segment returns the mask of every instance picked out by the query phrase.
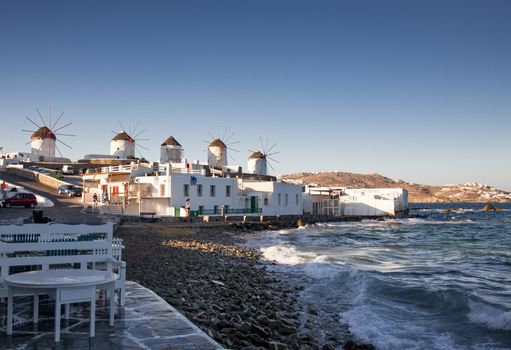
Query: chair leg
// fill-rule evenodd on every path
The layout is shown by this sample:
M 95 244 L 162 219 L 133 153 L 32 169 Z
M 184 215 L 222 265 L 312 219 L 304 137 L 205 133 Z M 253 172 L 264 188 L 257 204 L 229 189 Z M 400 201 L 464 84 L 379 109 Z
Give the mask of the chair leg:
M 70 317 L 70 304 L 65 304 L 65 318 L 67 321 Z
M 55 319 L 54 326 L 55 324 L 54 336 L 55 343 L 60 342 L 60 334 L 61 308 L 61 304 L 59 294 L 60 294 L 57 290 L 55 301 Z
M 35 294 L 34 296 L 33 305 L 33 323 L 37 324 L 38 323 L 39 313 L 39 294 Z

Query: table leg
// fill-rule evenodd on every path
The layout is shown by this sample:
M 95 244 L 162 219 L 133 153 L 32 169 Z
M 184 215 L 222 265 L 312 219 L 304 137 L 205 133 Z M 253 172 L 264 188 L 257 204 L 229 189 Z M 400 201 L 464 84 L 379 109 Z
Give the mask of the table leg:
M 111 289 L 110 308 L 110 326 L 113 326 L 114 324 L 114 320 L 115 302 L 115 286 Z
M 33 323 L 38 323 L 39 313 L 39 294 L 35 294 L 34 296 L 33 305 Z
M 55 304 L 55 319 L 54 323 L 55 327 L 54 334 L 54 339 L 56 343 L 60 341 L 60 329 L 61 313 L 61 309 L 60 292 L 58 289 L 56 293 Z
M 95 288 L 93 288 L 92 293 L 91 299 L 90 314 L 90 320 L 89 335 L 90 337 L 94 337 L 95 335 L 95 322 L 96 304 L 96 300 L 95 296 L 96 292 Z
M 8 287 L 8 292 L 7 319 L 7 335 L 11 335 L 12 333 L 13 319 L 13 291 L 12 287 Z

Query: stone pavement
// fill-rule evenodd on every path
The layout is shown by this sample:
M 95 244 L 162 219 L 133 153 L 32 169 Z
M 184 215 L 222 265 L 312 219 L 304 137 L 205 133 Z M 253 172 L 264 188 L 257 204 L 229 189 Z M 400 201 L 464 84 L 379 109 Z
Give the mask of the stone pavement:
M 220 345 L 213 340 L 156 294 L 134 282 L 127 282 L 126 293 L 126 306 L 122 309 L 117 308 L 115 316 L 115 325 L 111 328 L 108 323 L 108 309 L 102 293 L 97 301 L 96 324 L 96 335 L 93 339 L 88 337 L 89 324 L 88 319 L 88 304 L 73 304 L 71 308 L 71 316 L 69 320 L 62 319 L 61 330 L 61 342 L 56 345 L 53 341 L 54 316 L 53 312 L 54 308 L 50 300 L 42 298 L 40 305 L 40 320 L 38 325 L 31 322 L 32 306 L 31 297 L 21 297 L 15 298 L 15 321 L 12 336 L 6 336 L 6 303 L 0 303 L 0 349 L 67 349 L 71 350 L 92 349 L 107 349 L 111 350 L 124 349 L 191 349 L 195 350 L 208 349 L 223 349 Z

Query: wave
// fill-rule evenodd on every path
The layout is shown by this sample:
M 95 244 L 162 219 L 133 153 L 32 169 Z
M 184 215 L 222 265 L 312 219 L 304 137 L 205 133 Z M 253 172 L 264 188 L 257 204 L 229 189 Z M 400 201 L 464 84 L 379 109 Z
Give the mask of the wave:
M 275 245 L 259 249 L 265 259 L 270 261 L 274 261 L 280 264 L 291 265 L 303 264 L 317 257 L 317 255 L 312 253 L 299 252 L 295 247 L 283 244 Z
M 503 311 L 503 310 L 493 306 L 485 304 L 481 302 L 469 301 L 470 313 L 469 311 L 468 317 L 471 321 L 477 324 L 483 325 L 491 329 L 496 330 L 511 330 L 511 311 Z

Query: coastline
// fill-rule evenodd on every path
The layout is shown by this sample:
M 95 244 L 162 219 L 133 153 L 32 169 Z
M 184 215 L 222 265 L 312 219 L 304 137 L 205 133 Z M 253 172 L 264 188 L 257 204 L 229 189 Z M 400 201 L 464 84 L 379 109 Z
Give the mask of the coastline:
M 263 261 L 257 252 L 243 246 L 243 234 L 264 229 L 295 227 L 292 223 L 280 223 L 276 226 L 265 224 L 237 224 L 223 223 L 216 225 L 202 225 L 186 223 L 172 225 L 157 223 L 138 223 L 128 222 L 119 227 L 116 235 L 124 240 L 125 249 L 123 258 L 127 263 L 127 279 L 135 281 L 152 290 L 177 309 L 214 339 L 227 348 L 248 349 L 372 349 L 372 345 L 355 343 L 346 332 L 340 331 L 336 334 L 326 334 L 322 339 L 312 336 L 311 322 L 303 323 L 300 318 L 304 307 L 298 301 L 300 293 L 304 286 L 294 286 L 282 280 L 278 275 L 267 268 L 268 263 Z

